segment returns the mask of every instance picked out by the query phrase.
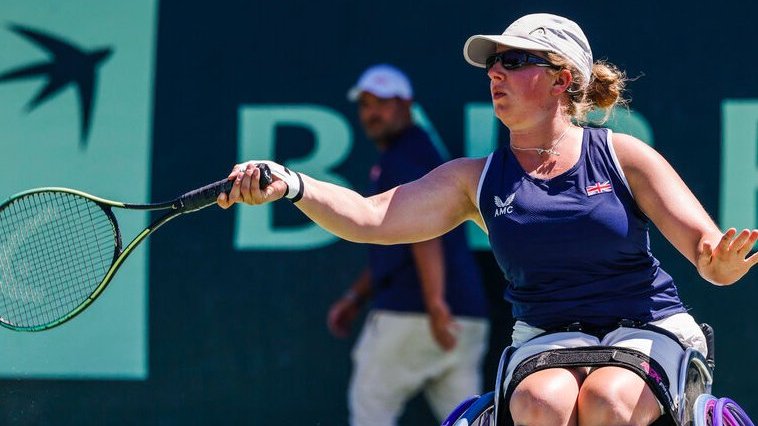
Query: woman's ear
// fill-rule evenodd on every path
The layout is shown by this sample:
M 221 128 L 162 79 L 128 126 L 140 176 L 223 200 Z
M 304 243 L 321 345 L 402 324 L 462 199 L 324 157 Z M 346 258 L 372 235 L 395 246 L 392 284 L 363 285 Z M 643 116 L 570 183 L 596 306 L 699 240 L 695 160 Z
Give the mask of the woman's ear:
M 567 91 L 573 81 L 573 77 L 570 70 L 564 68 L 555 73 L 555 77 L 553 86 L 552 91 L 554 95 L 559 95 Z

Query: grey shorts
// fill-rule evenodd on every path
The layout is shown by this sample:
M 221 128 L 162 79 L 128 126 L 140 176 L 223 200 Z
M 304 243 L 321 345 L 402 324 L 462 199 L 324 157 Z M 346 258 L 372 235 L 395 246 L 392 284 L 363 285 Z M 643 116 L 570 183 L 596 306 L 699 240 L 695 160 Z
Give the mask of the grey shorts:
M 637 350 L 656 360 L 664 369 L 669 379 L 671 396 L 676 401 L 678 397 L 679 367 L 683 361 L 684 351 L 681 345 L 693 348 L 707 356 L 707 344 L 704 334 L 692 316 L 686 313 L 681 313 L 650 323 L 668 331 L 678 338 L 680 345 L 668 336 L 654 331 L 636 328 L 620 327 L 601 338 L 581 332 L 560 332 L 540 335 L 546 331 L 517 320 L 514 326 L 512 337 L 512 346 L 517 348 L 510 358 L 506 372 L 505 389 L 510 382 L 513 371 L 520 362 L 533 355 L 548 350 L 600 345 L 624 347 Z

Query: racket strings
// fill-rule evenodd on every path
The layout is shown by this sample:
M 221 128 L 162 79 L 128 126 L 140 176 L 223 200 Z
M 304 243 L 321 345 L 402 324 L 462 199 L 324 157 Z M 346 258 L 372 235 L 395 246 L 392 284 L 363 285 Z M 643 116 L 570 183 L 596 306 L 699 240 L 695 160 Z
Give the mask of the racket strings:
M 0 212 L 0 303 L 1 321 L 16 327 L 36 327 L 53 323 L 64 317 L 86 301 L 99 284 L 111 265 L 116 248 L 115 227 L 110 216 L 95 202 L 75 194 L 59 192 L 39 192 L 17 199 Z

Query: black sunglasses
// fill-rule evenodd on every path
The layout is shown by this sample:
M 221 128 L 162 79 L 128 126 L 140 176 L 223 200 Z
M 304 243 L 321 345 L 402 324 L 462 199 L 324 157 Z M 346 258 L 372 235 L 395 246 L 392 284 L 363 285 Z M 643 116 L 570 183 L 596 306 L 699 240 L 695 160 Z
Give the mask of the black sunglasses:
M 529 65 L 548 67 L 559 69 L 557 65 L 553 64 L 546 59 L 521 50 L 507 50 L 507 51 L 496 53 L 487 57 L 485 63 L 488 72 L 499 60 L 505 70 L 514 70 Z

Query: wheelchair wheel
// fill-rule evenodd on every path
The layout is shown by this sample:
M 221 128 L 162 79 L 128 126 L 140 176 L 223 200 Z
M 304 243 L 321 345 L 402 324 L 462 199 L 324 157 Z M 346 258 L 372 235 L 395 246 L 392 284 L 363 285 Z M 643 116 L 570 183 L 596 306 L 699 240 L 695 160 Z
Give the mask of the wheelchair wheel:
M 469 404 L 463 413 L 454 418 L 450 417 L 443 422 L 442 426 L 495 426 L 495 407 L 494 392 L 489 392 L 479 397 L 472 401 L 470 400 L 465 401 L 464 404 Z M 458 409 L 453 412 L 457 414 Z
M 440 426 L 451 426 L 480 398 L 479 394 L 469 398 L 460 403 L 447 417 Z
M 694 401 L 693 420 L 692 426 L 712 426 L 713 412 L 714 406 L 717 400 L 714 396 L 707 394 L 702 394 Z
M 729 398 L 722 397 L 717 400 L 714 406 L 714 426 L 754 426 L 754 423 L 750 419 L 745 411 L 735 402 Z
M 736 402 L 728 398 L 717 398 L 709 394 L 703 394 L 696 399 L 694 407 L 694 421 L 693 426 L 755 426 L 747 414 Z

